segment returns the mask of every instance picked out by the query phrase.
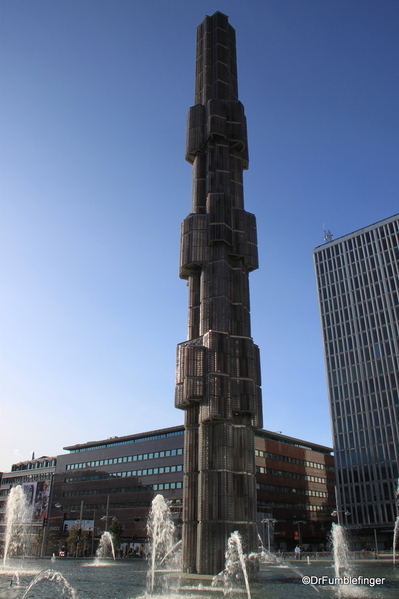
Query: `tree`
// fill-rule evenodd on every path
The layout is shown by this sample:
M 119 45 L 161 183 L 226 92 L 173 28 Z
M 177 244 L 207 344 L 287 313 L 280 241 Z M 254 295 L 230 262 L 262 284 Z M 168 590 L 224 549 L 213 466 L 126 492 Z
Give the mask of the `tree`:
M 37 555 L 40 555 L 43 542 L 44 530 L 44 528 L 40 528 L 36 535 L 36 551 Z M 45 556 L 47 551 L 49 547 L 53 547 L 54 546 L 55 538 L 54 534 L 52 531 L 48 531 L 46 537 L 46 545 L 44 548 L 44 554 Z
M 117 519 L 113 519 L 109 527 L 109 531 L 113 537 L 113 541 L 115 546 L 119 546 L 120 542 L 121 542 L 122 536 L 124 529 L 124 525 L 120 523 Z
M 77 549 L 76 553 L 79 553 L 79 545 L 86 542 L 89 536 L 79 527 L 79 524 L 75 524 L 70 530 L 67 539 L 67 544 L 75 546 Z M 80 548 L 82 551 L 82 546 Z

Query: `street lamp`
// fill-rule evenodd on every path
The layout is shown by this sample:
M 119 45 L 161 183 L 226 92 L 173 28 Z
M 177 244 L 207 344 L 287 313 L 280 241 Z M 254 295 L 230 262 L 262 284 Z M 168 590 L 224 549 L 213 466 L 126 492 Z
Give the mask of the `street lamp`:
M 269 555 L 271 551 L 270 544 L 270 524 L 273 523 L 277 522 L 277 520 L 273 518 L 268 518 L 266 519 L 262 519 L 261 522 L 268 525 L 268 551 Z
M 108 494 L 107 498 L 106 515 L 99 519 L 106 522 L 105 527 L 104 533 L 105 532 L 108 530 L 109 508 L 109 496 Z
M 340 514 L 344 514 L 346 518 L 346 527 L 347 525 L 347 517 L 351 515 L 351 514 L 352 513 L 347 510 L 341 510 L 335 509 L 331 514 L 332 517 L 337 517 L 338 525 L 341 526 L 341 519 Z

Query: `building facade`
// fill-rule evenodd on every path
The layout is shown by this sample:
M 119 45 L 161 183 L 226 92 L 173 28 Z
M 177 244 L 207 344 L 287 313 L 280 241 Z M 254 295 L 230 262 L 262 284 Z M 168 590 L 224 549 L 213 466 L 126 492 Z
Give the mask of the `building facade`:
M 57 529 L 61 546 L 65 545 L 71 528 L 76 521 L 84 523 L 85 530 L 90 538 L 88 549 L 90 554 L 92 547 L 94 552 L 102 533 L 107 530 L 112 520 L 116 519 L 124 526 L 123 537 L 129 544 L 140 545 L 147 541 L 147 519 L 152 500 L 159 492 L 168 500 L 175 519 L 181 523 L 184 431 L 182 426 L 121 437 L 113 437 L 108 439 L 65 447 L 68 453 L 58 457 L 55 481 L 54 498 L 51 515 L 51 525 Z
M 256 432 L 255 445 L 258 529 L 265 548 L 270 546 L 272 550 L 292 551 L 296 544 L 301 544 L 305 550 L 318 551 L 327 549 L 329 533 L 333 519 L 332 513 L 335 508 L 335 481 L 334 458 L 331 448 L 323 446 L 269 431 L 262 430 Z
M 12 488 L 21 484 L 28 503 L 28 520 L 26 524 L 27 534 L 30 538 L 27 542 L 31 554 L 41 554 L 42 529 L 47 526 L 48 511 L 54 488 L 54 475 L 57 461 L 56 457 L 43 456 L 39 458 L 28 460 L 12 465 L 11 471 L 2 475 L 0 487 L 0 555 L 3 551 L 6 517 L 6 502 Z
M 103 532 L 108 529 L 113 519 L 117 519 L 124 527 L 122 537 L 125 555 L 135 547 L 136 555 L 144 548 L 147 540 L 147 519 L 152 499 L 159 493 L 168 499 L 177 530 L 177 536 L 181 536 L 183 491 L 184 442 L 185 430 L 183 426 L 170 428 L 79 444 L 66 447 L 67 452 L 55 458 L 42 458 L 13 465 L 11 472 L 5 474 L 0 497 L 0 518 L 4 517 L 5 503 L 12 487 L 16 485 L 54 483 L 52 490 L 49 485 L 47 531 L 48 542 L 47 555 L 67 549 L 67 540 L 72 527 L 78 524 L 85 538 L 79 550 L 87 556 L 94 555 Z M 334 460 L 332 449 L 269 431 L 261 430 L 256 432 L 254 457 L 256 464 L 257 528 L 266 549 L 291 551 L 299 541 L 307 549 L 318 550 L 325 546 L 333 519 L 331 513 L 335 507 L 334 484 Z M 43 517 L 33 525 L 32 534 L 37 533 L 43 522 Z M 0 521 L 0 542 L 4 535 L 4 523 Z M 33 551 L 40 554 L 40 547 Z
M 399 327 L 399 214 L 319 246 L 313 251 L 318 293 L 333 432 L 337 486 L 338 515 L 341 521 L 365 538 L 376 529 L 381 543 L 391 541 L 392 528 L 396 515 L 396 492 L 398 475 L 399 403 Z

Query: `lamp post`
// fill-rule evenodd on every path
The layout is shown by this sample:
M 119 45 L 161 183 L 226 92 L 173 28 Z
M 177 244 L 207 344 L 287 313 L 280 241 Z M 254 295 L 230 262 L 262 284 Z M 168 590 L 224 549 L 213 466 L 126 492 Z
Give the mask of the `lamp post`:
M 269 555 L 271 553 L 270 532 L 270 524 L 273 523 L 273 524 L 278 521 L 277 520 L 273 518 L 268 518 L 260 520 L 262 521 L 260 522 L 268 525 L 267 531 L 268 529 L 268 551 Z
M 76 551 L 76 557 L 80 556 L 79 555 L 81 539 L 82 539 L 82 522 L 83 514 L 84 502 L 85 501 L 81 500 L 80 511 L 79 519 L 76 520 L 74 524 L 78 524 L 79 527 L 78 540 Z
M 94 545 L 95 527 L 95 521 L 96 511 L 94 508 L 93 515 L 93 525 L 92 530 L 91 549 L 91 557 L 93 557 L 94 551 Z
M 100 519 L 106 522 L 104 532 L 108 531 L 108 527 L 109 511 L 109 496 L 108 494 L 107 498 L 106 515 Z

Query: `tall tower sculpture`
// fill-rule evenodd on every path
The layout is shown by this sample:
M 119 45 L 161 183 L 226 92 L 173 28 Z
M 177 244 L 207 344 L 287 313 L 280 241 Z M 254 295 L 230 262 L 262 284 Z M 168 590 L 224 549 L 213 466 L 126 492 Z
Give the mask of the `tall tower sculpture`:
M 186 159 L 193 165 L 192 211 L 182 223 L 180 269 L 180 277 L 188 281 L 189 295 L 188 340 L 178 345 L 175 406 L 185 411 L 185 445 L 183 507 L 183 571 L 204 574 L 215 574 L 223 569 L 226 543 L 231 531 L 240 530 L 247 551 L 257 548 L 254 431 L 262 426 L 259 351 L 251 337 L 248 274 L 258 266 L 255 216 L 243 210 L 243 170 L 248 168 L 247 132 L 243 105 L 238 100 L 235 31 L 229 24 L 227 16 L 217 12 L 212 17 L 207 16 L 197 30 L 195 104 L 188 113 Z

